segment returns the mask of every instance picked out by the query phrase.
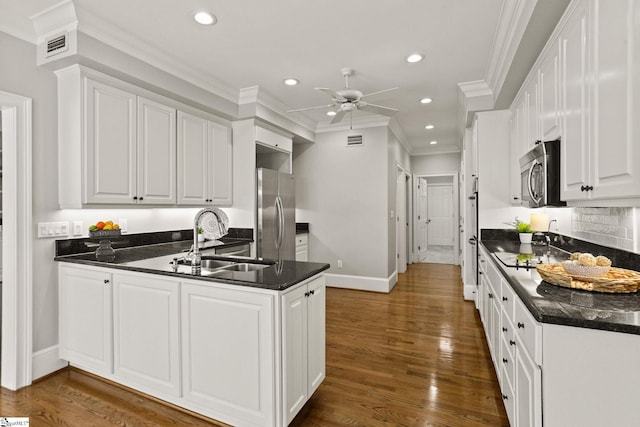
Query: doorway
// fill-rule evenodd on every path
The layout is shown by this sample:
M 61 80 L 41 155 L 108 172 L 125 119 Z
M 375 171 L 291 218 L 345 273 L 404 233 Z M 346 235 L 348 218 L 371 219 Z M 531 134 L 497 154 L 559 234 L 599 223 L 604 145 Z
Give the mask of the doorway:
M 449 264 L 459 264 L 459 247 L 458 224 L 459 213 L 458 200 L 458 173 L 435 175 L 420 175 L 415 178 L 415 197 L 416 202 L 414 239 L 415 245 L 416 262 L 440 263 Z
M 0 370 L 0 379 L 2 387 L 14 390 L 31 384 L 32 374 L 32 207 L 32 173 L 31 158 L 32 136 L 32 99 L 0 91 L 0 114 L 2 118 L 2 241 L 2 308 Z

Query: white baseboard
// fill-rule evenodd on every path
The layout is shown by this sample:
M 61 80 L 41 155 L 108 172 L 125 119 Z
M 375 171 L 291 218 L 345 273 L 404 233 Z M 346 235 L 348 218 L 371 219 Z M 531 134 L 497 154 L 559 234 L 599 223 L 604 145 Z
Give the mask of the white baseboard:
M 59 358 L 59 346 L 55 345 L 32 354 L 32 380 L 34 380 L 66 367 L 68 362 Z
M 394 273 L 386 279 L 382 278 L 378 278 L 361 276 L 345 275 L 326 273 L 324 274 L 327 286 L 332 287 L 351 289 L 378 292 L 389 293 L 393 288 L 397 282 L 397 271 L 394 271 Z

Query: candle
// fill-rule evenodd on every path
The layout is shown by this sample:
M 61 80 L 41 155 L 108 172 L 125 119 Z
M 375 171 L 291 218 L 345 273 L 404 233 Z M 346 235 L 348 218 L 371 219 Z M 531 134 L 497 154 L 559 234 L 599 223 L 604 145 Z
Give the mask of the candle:
M 533 212 L 530 216 L 530 226 L 533 232 L 547 232 L 549 225 L 549 216 L 545 214 L 533 214 Z

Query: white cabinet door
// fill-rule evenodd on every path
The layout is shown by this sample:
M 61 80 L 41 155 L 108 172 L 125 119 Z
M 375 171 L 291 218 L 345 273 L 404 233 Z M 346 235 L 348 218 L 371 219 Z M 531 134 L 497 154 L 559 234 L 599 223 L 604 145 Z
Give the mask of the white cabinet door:
M 547 56 L 540 66 L 539 74 L 540 94 L 540 113 L 541 137 L 543 141 L 547 141 L 556 139 L 561 136 L 560 128 L 559 111 L 558 81 L 559 77 L 559 60 L 560 56 L 559 49 L 559 44 L 556 42 L 548 52 Z
M 208 201 L 207 187 L 208 151 L 208 120 L 178 110 L 177 116 L 178 121 L 178 204 L 187 205 L 205 205 Z
M 520 340 L 516 342 L 516 371 L 515 386 L 516 408 L 517 426 L 542 427 L 542 401 L 541 370 L 535 363 L 529 355 Z
M 136 196 L 139 203 L 148 204 L 176 204 L 176 109 L 145 98 L 138 97 L 138 127 L 137 150 L 137 189 Z
M 540 129 L 540 114 L 539 91 L 539 73 L 535 73 L 528 85 L 526 90 L 527 114 L 527 129 L 526 151 L 528 151 L 536 145 L 536 141 L 541 140 Z
M 230 128 L 210 121 L 202 117 L 179 111 L 178 116 L 178 204 L 185 205 L 204 205 L 208 204 L 227 205 L 232 204 L 232 141 Z
M 308 379 L 308 396 L 310 397 L 324 380 L 326 372 L 326 289 L 324 278 L 320 278 L 315 280 L 308 285 L 309 295 L 307 302 L 308 313 L 307 328 L 307 353 L 308 367 L 307 371 Z
M 592 175 L 589 185 L 594 188 L 588 194 L 593 199 L 623 198 L 640 196 L 640 152 L 638 138 L 640 134 L 640 77 L 640 28 L 637 20 L 640 15 L 640 1 L 600 1 L 595 16 L 595 25 L 597 35 L 595 72 L 596 76 L 595 114 L 597 114 L 597 123 L 592 141 Z
M 220 288 L 184 281 L 181 293 L 183 398 L 201 408 L 203 414 L 233 425 L 273 425 L 275 418 L 275 346 L 274 299 L 272 295 Z
M 589 82 L 591 70 L 591 15 L 588 1 L 581 1 L 561 32 L 559 38 L 561 53 L 561 73 L 560 84 L 562 119 L 561 165 L 561 199 L 565 201 L 578 200 L 586 198 L 583 188 L 588 184 L 589 177 L 591 118 L 589 101 L 591 86 Z
M 209 176 L 208 180 L 210 192 L 209 196 L 210 202 L 216 205 L 232 205 L 232 170 L 233 166 L 232 149 L 232 136 L 230 127 L 211 122 L 209 122 L 208 127 L 209 131 L 210 167 L 208 168 Z
M 85 97 L 85 138 L 84 203 L 132 204 L 136 195 L 136 174 L 137 162 L 136 141 L 137 119 L 136 95 L 112 86 L 85 77 L 83 80 Z
M 326 340 L 325 323 L 325 310 L 326 306 L 325 293 L 326 289 L 324 277 L 320 277 L 283 295 L 282 300 L 283 310 L 282 317 L 283 332 L 282 336 L 284 417 L 285 424 L 289 424 L 325 378 L 325 346 Z
M 64 265 L 59 265 L 58 275 L 59 291 L 59 324 L 60 358 L 67 360 L 73 364 L 97 374 L 109 374 L 113 371 L 112 324 L 112 301 L 111 274 L 104 272 Z
M 302 286 L 288 293 L 283 296 L 283 334 L 282 338 L 283 344 L 283 372 L 284 376 L 283 387 L 283 393 L 285 405 L 285 411 L 284 416 L 286 424 L 290 423 L 308 399 L 307 349 L 307 303 L 308 293 L 307 286 Z
M 114 374 L 130 385 L 142 386 L 147 389 L 180 397 L 180 389 L 179 282 L 153 277 L 143 277 L 138 275 L 114 274 Z

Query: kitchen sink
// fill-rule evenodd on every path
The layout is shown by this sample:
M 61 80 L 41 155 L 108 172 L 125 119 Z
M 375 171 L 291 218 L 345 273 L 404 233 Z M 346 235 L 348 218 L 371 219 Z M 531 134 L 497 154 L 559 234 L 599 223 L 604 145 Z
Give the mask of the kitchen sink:
M 267 264 L 242 263 L 235 263 L 230 265 L 219 268 L 218 271 L 232 271 L 245 272 L 258 271 L 270 266 Z

